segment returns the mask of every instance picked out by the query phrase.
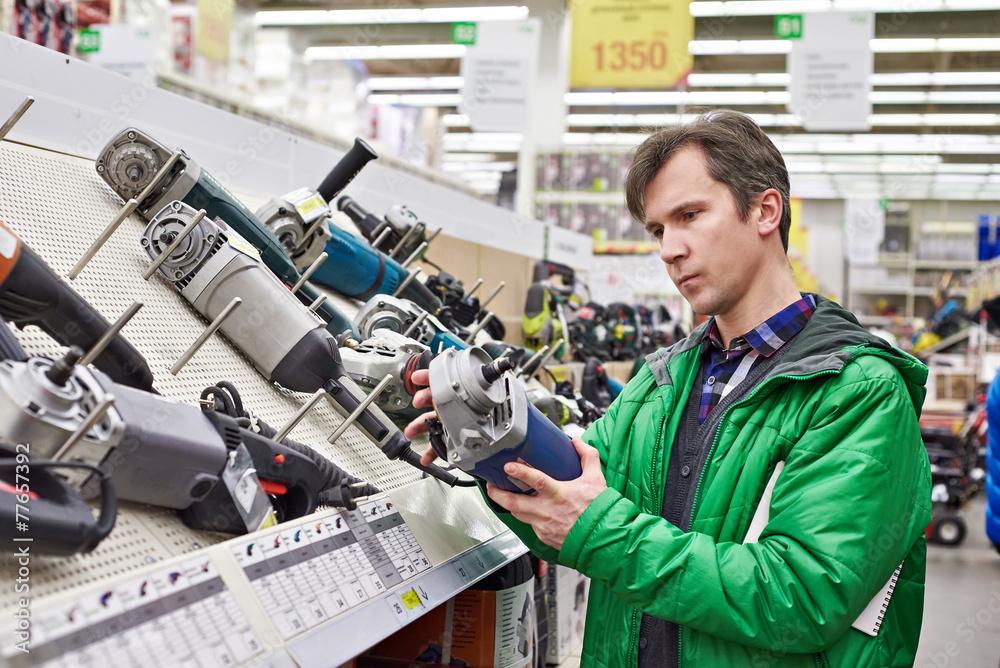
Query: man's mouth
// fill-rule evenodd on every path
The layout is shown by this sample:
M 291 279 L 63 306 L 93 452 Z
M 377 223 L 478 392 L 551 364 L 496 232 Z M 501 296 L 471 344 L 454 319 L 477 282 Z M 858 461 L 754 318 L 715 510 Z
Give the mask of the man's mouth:
M 689 283 L 699 276 L 696 274 L 686 274 L 679 277 L 677 284 L 678 288 L 683 287 L 687 287 Z

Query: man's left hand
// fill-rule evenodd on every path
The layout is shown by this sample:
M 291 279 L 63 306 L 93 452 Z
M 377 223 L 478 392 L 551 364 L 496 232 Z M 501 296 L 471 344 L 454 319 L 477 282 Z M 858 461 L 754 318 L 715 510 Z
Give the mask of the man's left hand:
M 487 492 L 491 499 L 509 511 L 519 521 L 529 524 L 542 542 L 557 549 L 561 549 L 567 535 L 579 517 L 590 504 L 607 486 L 601 469 L 599 451 L 575 437 L 572 442 L 581 458 L 582 475 L 575 480 L 559 481 L 529 466 L 512 462 L 505 465 L 504 470 L 510 476 L 537 490 L 537 494 L 533 496 L 505 491 L 491 484 L 487 484 Z

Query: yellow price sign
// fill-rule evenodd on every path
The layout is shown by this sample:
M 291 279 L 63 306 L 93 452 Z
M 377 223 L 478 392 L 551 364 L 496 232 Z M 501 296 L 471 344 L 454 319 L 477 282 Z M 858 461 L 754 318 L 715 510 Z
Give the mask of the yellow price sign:
M 635 0 L 625 3 L 608 0 L 571 0 L 572 30 L 570 88 L 657 89 L 672 88 L 689 74 L 693 65 L 693 59 L 688 46 L 694 35 L 694 20 L 689 11 L 689 0 Z
M 423 604 L 419 596 L 415 590 L 411 590 L 401 595 L 400 598 L 409 611 Z

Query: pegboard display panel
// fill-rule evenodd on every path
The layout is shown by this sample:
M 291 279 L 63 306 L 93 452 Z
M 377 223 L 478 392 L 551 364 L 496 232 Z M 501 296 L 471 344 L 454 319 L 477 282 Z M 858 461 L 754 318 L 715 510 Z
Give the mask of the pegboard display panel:
M 146 223 L 135 214 L 125 221 L 71 285 L 112 323 L 136 299 L 145 305 L 121 332 L 146 359 L 154 375 L 156 387 L 164 396 L 195 406 L 204 387 L 228 379 L 239 389 L 244 406 L 276 429 L 283 425 L 309 397 L 269 384 L 243 355 L 219 334 L 213 335 L 175 378 L 168 369 L 206 327 L 207 323 L 159 274 L 145 282 L 140 275 L 150 262 L 138 241 Z M 91 161 L 4 141 L 0 145 L 0 218 L 64 278 L 97 236 L 115 216 L 123 204 L 98 176 Z M 227 539 L 227 535 L 190 531 L 169 511 L 123 503 L 115 530 L 91 556 L 53 560 L 33 574 L 32 591 L 39 596 L 148 565 L 147 557 L 158 560 Z M 418 481 L 424 474 L 404 464 L 390 461 L 357 429 L 352 426 L 336 444 L 328 444 L 326 439 L 343 420 L 327 402 L 322 402 L 290 433 L 291 438 L 314 446 L 352 474 L 390 491 Z M 39 329 L 28 327 L 17 336 L 29 354 L 57 356 L 64 350 Z M 351 316 L 358 306 L 337 296 L 332 301 Z M 0 609 L 10 606 L 12 592 L 0 591 Z M 0 570 L 0 578 L 11 578 L 16 569 L 6 562 Z M 251 208 L 263 202 L 248 197 Z

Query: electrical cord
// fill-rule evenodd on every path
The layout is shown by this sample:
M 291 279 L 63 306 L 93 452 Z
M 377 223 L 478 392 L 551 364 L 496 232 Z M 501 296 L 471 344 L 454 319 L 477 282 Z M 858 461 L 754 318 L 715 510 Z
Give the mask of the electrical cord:
M 101 509 L 95 527 L 94 539 L 81 550 L 85 552 L 89 551 L 109 535 L 115 525 L 118 507 L 117 498 L 110 476 L 99 467 L 81 462 L 65 462 L 54 460 L 30 459 L 28 466 L 38 468 L 73 468 L 90 470 L 100 476 Z M 0 470 L 10 470 L 24 465 L 18 463 L 13 457 L 2 457 L 0 461 Z
M 370 496 L 382 492 L 379 488 L 369 483 L 359 486 L 364 481 L 351 475 L 325 457 L 316 449 L 286 437 L 280 443 L 306 456 L 318 467 L 324 478 L 323 490 L 320 495 L 320 502 L 329 505 L 342 505 L 350 508 L 354 497 Z M 224 380 L 204 389 L 201 394 L 202 399 L 213 398 L 222 404 L 221 410 L 217 402 L 216 409 L 236 419 L 241 427 L 255 431 L 265 438 L 273 439 L 278 431 L 261 419 L 252 415 L 244 409 L 238 390 L 231 382 Z

